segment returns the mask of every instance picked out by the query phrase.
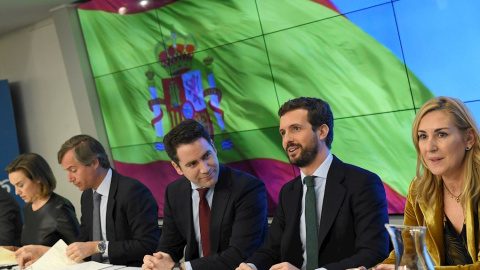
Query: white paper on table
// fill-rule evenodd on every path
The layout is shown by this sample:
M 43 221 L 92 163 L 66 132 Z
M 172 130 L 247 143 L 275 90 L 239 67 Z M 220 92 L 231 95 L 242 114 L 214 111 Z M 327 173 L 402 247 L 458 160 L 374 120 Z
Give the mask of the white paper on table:
M 78 263 L 70 259 L 66 256 L 66 252 L 67 244 L 61 239 L 53 246 L 40 258 L 34 263 L 30 267 L 30 269 L 35 270 L 55 270 L 64 268 L 68 266 L 77 264 Z
M 124 270 L 140 270 L 143 268 L 139 267 L 130 267 L 119 265 L 103 264 L 96 262 L 95 262 L 89 261 L 91 262 L 86 262 L 60 269 L 61 270 L 111 270 L 115 270 L 119 269 Z
M 117 268 L 110 268 L 115 266 L 111 265 L 112 264 L 105 264 L 93 261 L 89 261 L 87 262 L 81 263 L 62 268 L 59 270 L 97 270 L 104 269 L 108 270 L 113 269 L 119 269 Z M 119 267 L 119 268 L 123 268 L 123 266 Z
M 0 247 L 0 266 L 4 265 L 8 265 L 17 264 L 16 258 L 13 251 Z

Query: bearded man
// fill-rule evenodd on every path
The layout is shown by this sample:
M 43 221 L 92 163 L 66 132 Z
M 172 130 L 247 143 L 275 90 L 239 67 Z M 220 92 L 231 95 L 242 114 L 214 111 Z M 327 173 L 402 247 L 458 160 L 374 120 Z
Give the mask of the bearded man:
M 300 167 L 301 174 L 282 187 L 276 212 L 263 247 L 238 267 L 237 270 L 295 269 L 310 270 L 317 269 L 342 270 L 362 265 L 368 267 L 373 266 L 387 256 L 389 251 L 389 239 L 384 224 L 388 222 L 387 202 L 383 185 L 380 179 L 376 174 L 355 166 L 344 163 L 330 152 L 333 139 L 333 115 L 328 103 L 320 99 L 302 97 L 288 101 L 279 108 L 280 124 L 279 131 L 282 137 L 282 143 L 291 164 Z

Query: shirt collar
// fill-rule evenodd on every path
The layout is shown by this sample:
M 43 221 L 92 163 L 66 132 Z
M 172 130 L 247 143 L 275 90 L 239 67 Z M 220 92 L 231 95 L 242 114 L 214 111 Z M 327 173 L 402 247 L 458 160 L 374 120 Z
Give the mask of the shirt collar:
M 112 169 L 110 167 L 105 177 L 99 186 L 95 191 L 103 196 L 108 196 L 111 184 L 112 173 Z
M 332 153 L 329 153 L 329 154 L 327 157 L 323 162 L 316 170 L 312 175 L 316 177 L 319 177 L 323 179 L 326 179 L 330 167 L 333 160 L 333 156 Z M 304 182 L 304 179 L 306 175 L 300 170 L 301 174 L 302 184 L 306 184 Z
M 192 190 L 196 190 L 202 188 L 196 185 L 192 182 L 190 182 Z M 209 189 L 213 190 L 215 186 L 214 184 L 213 186 L 209 188 Z

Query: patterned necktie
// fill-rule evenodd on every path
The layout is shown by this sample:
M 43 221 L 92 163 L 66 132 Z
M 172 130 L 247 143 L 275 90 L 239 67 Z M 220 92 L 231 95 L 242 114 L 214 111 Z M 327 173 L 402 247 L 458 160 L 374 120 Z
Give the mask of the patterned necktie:
M 101 227 L 100 208 L 101 200 L 102 195 L 94 191 L 93 196 L 93 219 L 92 236 L 92 240 L 95 241 L 100 241 L 102 240 Z M 98 262 L 102 262 L 102 255 L 98 253 L 92 255 L 91 260 L 94 261 Z
M 204 188 L 202 189 L 196 189 L 199 193 L 200 198 L 199 207 L 199 215 L 200 229 L 202 249 L 203 253 L 203 257 L 208 257 L 210 254 L 209 230 L 210 216 L 210 208 L 207 200 L 205 196 L 208 190 L 208 188 Z
M 305 212 L 306 234 L 307 265 L 306 270 L 312 270 L 318 268 L 318 254 L 319 250 L 318 243 L 318 226 L 317 221 L 316 200 L 314 184 L 314 176 L 307 176 L 304 178 L 307 188 L 305 199 Z

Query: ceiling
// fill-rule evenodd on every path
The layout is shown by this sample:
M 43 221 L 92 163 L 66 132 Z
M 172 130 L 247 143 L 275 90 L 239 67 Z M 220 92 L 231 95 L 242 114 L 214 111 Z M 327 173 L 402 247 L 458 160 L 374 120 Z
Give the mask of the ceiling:
M 79 1 L 69 0 L 0 0 L 0 36 L 4 35 L 16 29 L 22 28 L 48 18 L 53 17 L 49 11 L 51 9 L 61 5 L 73 3 Z

